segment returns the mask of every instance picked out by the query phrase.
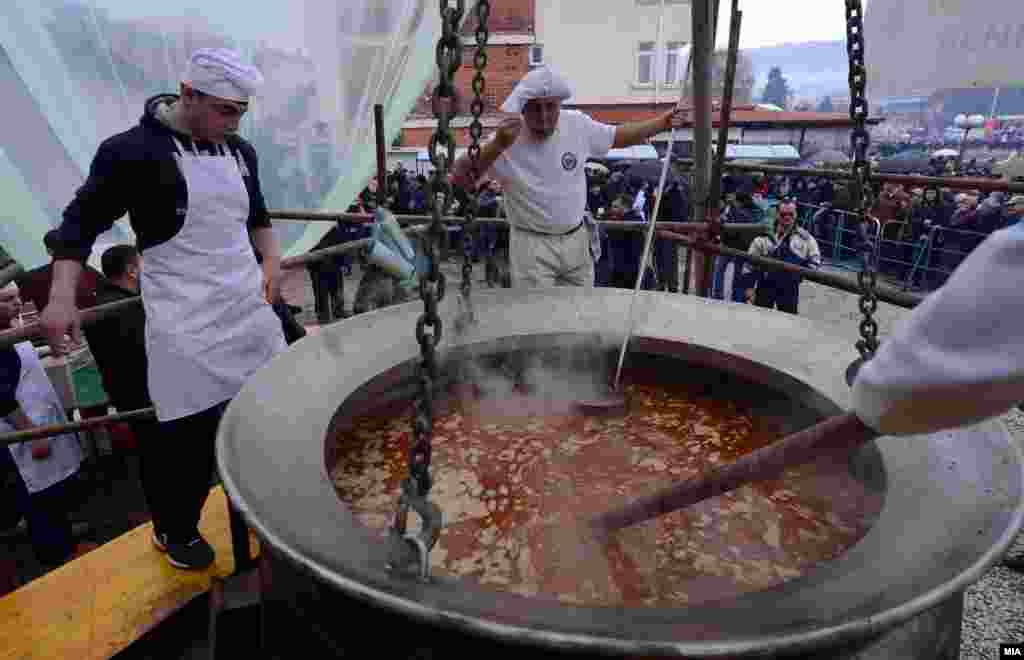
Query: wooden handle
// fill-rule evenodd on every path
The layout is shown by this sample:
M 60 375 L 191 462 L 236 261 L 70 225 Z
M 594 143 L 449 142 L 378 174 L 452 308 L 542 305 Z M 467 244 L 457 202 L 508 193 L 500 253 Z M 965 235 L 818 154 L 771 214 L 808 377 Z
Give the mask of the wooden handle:
M 809 462 L 819 457 L 825 451 L 855 448 L 878 437 L 878 433 L 863 424 L 854 414 L 848 413 L 827 420 L 746 455 L 731 464 L 715 467 L 703 474 L 636 501 L 619 509 L 607 512 L 592 519 L 591 524 L 599 534 L 604 534 L 685 508 L 709 498 L 723 494 L 752 482 L 768 480 L 779 476 L 785 469 Z

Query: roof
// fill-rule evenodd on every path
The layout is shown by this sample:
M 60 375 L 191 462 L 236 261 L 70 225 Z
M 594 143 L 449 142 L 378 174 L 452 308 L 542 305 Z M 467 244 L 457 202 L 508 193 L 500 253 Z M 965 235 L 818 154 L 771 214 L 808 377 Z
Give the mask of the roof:
M 792 145 L 761 145 L 739 144 L 727 144 L 726 149 L 726 159 L 769 161 L 774 160 L 800 160 L 800 153 Z
M 771 106 L 747 104 L 733 107 L 730 118 L 730 125 L 738 127 L 765 126 L 773 127 L 814 128 L 852 128 L 854 124 L 849 115 L 843 112 L 813 112 L 783 111 L 767 109 Z M 649 101 L 640 102 L 635 100 L 629 103 L 570 103 L 565 106 L 589 113 L 595 113 L 599 115 L 601 111 L 631 109 L 636 113 L 635 119 L 651 117 L 672 107 L 674 103 L 668 102 L 656 104 Z M 718 127 L 720 120 L 720 106 L 715 103 L 712 116 L 713 126 Z M 877 124 L 884 120 L 880 118 L 869 118 L 868 123 Z M 691 128 L 693 124 L 692 119 L 684 123 L 684 127 Z M 692 118 L 693 108 L 686 108 Z M 646 117 L 641 117 L 642 112 Z
M 607 160 L 619 160 L 626 159 L 647 160 L 658 159 L 658 152 L 654 147 L 648 144 L 641 144 L 628 147 L 609 150 L 605 158 Z

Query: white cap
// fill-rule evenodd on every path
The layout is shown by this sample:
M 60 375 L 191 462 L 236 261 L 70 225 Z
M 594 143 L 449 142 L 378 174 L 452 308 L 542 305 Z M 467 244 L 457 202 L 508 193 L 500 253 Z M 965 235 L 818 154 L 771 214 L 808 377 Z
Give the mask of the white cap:
M 262 75 L 254 66 L 244 63 L 236 51 L 220 48 L 203 48 L 194 52 L 189 61 L 183 82 L 197 91 L 216 97 L 237 102 L 248 102 L 250 97 L 255 94 L 265 81 Z
M 557 98 L 564 101 L 572 96 L 571 90 L 566 80 L 546 67 L 540 67 L 527 74 L 516 86 L 501 108 L 504 112 L 517 114 L 521 113 L 527 101 L 540 98 Z

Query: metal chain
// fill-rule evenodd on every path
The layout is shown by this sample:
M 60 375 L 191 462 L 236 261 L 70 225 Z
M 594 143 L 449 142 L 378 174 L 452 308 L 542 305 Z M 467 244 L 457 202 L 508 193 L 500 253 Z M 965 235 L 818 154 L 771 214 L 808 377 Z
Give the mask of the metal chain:
M 438 122 L 427 151 L 435 169 L 429 183 L 429 204 L 432 220 L 425 237 L 426 272 L 419 274 L 419 292 L 425 310 L 416 321 L 415 334 L 422 355 L 419 371 L 420 394 L 414 406 L 413 442 L 409 452 L 409 475 L 401 483 L 401 492 L 391 531 L 401 541 L 391 547 L 390 566 L 399 569 L 416 566 L 421 580 L 428 580 L 430 565 L 429 554 L 439 538 L 443 521 L 443 511 L 427 499 L 432 486 L 430 471 L 432 452 L 434 396 L 438 376 L 437 347 L 441 340 L 443 327 L 437 308 L 445 293 L 445 279 L 439 265 L 439 248 L 447 235 L 443 219 L 452 201 L 452 186 L 449 180 L 449 170 L 454 160 L 456 144 L 449 124 L 459 108 L 454 78 L 462 63 L 462 49 L 458 31 L 465 9 L 465 0 L 457 0 L 453 8 L 447 0 L 439 0 L 442 31 L 436 49 L 438 80 L 431 97 L 432 111 Z M 416 512 L 423 521 L 418 535 L 406 534 L 409 510 Z
M 861 222 L 869 221 L 868 212 L 872 205 L 871 169 L 867 154 L 870 143 L 870 136 L 866 127 L 869 110 L 866 94 L 867 78 L 864 41 L 863 8 L 861 0 L 846 0 L 847 46 L 849 62 L 850 116 L 855 125 L 851 135 L 851 145 L 854 157 L 852 168 L 852 199 L 855 212 L 860 216 Z M 873 316 L 878 307 L 877 290 L 877 261 L 873 245 L 866 244 L 862 255 L 863 265 L 858 277 L 861 294 L 859 305 L 863 318 L 860 324 L 861 338 L 856 345 L 863 361 L 870 359 L 878 348 L 878 325 Z
M 438 81 L 432 95 L 432 109 L 438 123 L 429 143 L 429 158 L 435 168 L 429 186 L 429 202 L 432 213 L 432 221 L 426 236 L 425 247 L 428 271 L 420 275 L 419 292 L 424 305 L 424 312 L 417 321 L 415 332 L 421 351 L 420 380 L 421 392 L 415 406 L 413 431 L 414 441 L 409 453 L 409 477 L 402 488 L 409 496 L 424 498 L 431 490 L 432 482 L 429 470 L 432 451 L 434 389 L 438 373 L 436 348 L 442 337 L 442 322 L 438 314 L 438 305 L 445 295 L 445 279 L 439 265 L 439 246 L 446 236 L 443 218 L 452 201 L 452 187 L 448 179 L 449 170 L 454 158 L 456 146 L 450 125 L 459 105 L 453 78 L 462 64 L 462 50 L 458 30 L 465 8 L 465 0 L 457 0 L 453 8 L 447 0 L 440 0 L 440 11 L 442 30 L 436 49 Z M 399 526 L 404 529 L 404 519 Z
M 489 0 L 479 0 L 475 7 L 475 14 L 477 19 L 476 38 L 476 49 L 474 57 L 475 75 L 472 82 L 474 97 L 469 108 L 473 118 L 469 128 L 471 143 L 467 150 L 471 165 L 471 181 L 476 182 L 480 175 L 479 167 L 480 145 L 483 129 L 480 119 L 485 109 L 484 95 L 486 87 L 485 71 L 488 63 L 487 47 L 489 40 L 488 24 L 491 8 Z M 465 211 L 463 230 L 463 258 L 461 292 L 461 313 L 456 322 L 456 330 L 460 332 L 475 322 L 475 314 L 471 297 L 472 291 L 473 259 L 475 238 L 477 230 L 475 223 L 479 207 L 476 191 L 471 192 Z

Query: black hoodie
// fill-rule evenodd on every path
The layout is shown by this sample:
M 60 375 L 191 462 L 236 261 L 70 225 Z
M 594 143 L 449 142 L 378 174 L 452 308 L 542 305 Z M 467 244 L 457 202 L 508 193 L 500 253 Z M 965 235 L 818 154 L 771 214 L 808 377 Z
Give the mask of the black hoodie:
M 188 202 L 185 180 L 174 157 L 176 150 L 172 137 L 177 137 L 186 150 L 193 146 L 201 153 L 215 153 L 213 143 L 192 140 L 190 136 L 173 131 L 156 116 L 157 106 L 178 100 L 176 95 L 158 95 L 146 101 L 144 114 L 137 126 L 107 139 L 100 146 L 92 162 L 87 180 L 64 212 L 55 247 L 55 258 L 84 261 L 88 258 L 97 237 L 127 212 L 141 252 L 172 239 L 183 228 Z M 270 220 L 259 184 L 257 155 L 252 146 L 238 135 L 229 135 L 226 142 L 233 155 L 242 159 L 244 180 L 250 199 L 249 228 L 271 227 Z

